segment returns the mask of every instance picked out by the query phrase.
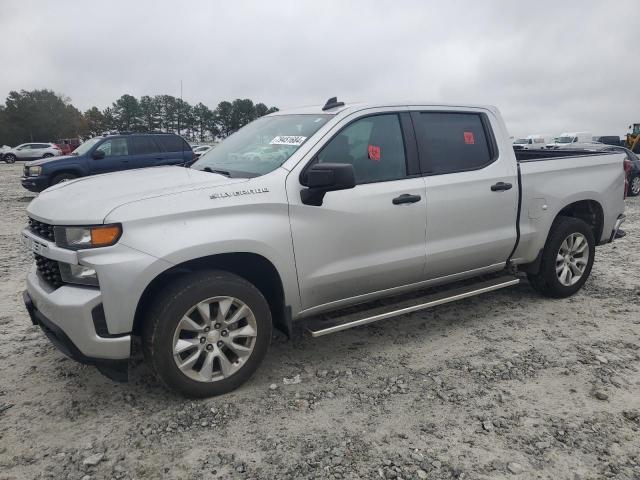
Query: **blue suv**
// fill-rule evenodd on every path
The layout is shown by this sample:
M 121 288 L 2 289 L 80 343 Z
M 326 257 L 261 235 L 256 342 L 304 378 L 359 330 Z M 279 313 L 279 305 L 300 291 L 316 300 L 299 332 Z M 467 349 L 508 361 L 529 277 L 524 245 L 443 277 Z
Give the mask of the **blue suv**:
M 181 137 L 174 134 L 141 134 L 135 133 L 125 134 L 124 133 L 94 138 L 83 143 L 69 155 L 41 159 L 25 163 L 21 182 L 23 187 L 34 192 L 39 192 L 55 184 L 81 177 L 123 170 L 165 165 L 190 165 L 194 158 L 191 146 Z

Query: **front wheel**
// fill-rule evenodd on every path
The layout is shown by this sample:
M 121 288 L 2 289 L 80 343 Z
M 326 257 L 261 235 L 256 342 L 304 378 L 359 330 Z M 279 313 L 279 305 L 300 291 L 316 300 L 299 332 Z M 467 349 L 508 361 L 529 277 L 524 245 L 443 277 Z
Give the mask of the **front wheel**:
M 205 397 L 223 394 L 234 390 L 250 378 L 262 361 L 268 348 L 272 333 L 271 313 L 267 301 L 258 289 L 241 277 L 222 271 L 207 271 L 190 274 L 179 279 L 159 293 L 146 314 L 143 331 L 143 347 L 145 358 L 161 381 L 170 388 L 191 397 Z
M 54 185 L 72 180 L 77 178 L 77 176 L 73 174 L 69 173 L 62 173 L 53 177 L 52 182 L 51 180 L 51 185 Z
M 559 217 L 553 223 L 543 251 L 540 268 L 537 274 L 528 274 L 528 278 L 534 289 L 546 296 L 558 298 L 563 298 L 573 295 L 583 286 L 590 274 L 593 265 L 595 254 L 595 241 L 592 229 L 582 220 L 571 217 Z
M 5 154 L 3 158 L 3 159 L 7 164 L 11 164 L 15 163 L 16 160 L 16 156 L 13 154 Z
M 640 175 L 636 175 L 631 178 L 629 182 L 629 186 L 628 195 L 631 196 L 638 196 L 640 193 Z

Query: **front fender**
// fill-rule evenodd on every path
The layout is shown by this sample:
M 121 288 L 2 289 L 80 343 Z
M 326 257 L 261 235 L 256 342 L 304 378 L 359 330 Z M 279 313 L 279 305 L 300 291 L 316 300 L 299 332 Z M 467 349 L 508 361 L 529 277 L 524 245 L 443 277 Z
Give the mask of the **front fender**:
M 209 191 L 194 191 L 148 199 L 122 206 L 110 213 L 105 222 L 120 222 L 123 226 L 122 244 L 145 253 L 173 266 L 204 257 L 228 253 L 250 253 L 262 256 L 275 267 L 282 281 L 286 305 L 290 305 L 294 313 L 300 311 L 300 300 L 286 196 L 282 189 L 265 187 L 266 179 L 258 183 L 254 178 L 259 193 L 211 199 Z M 242 186 L 246 191 L 255 187 L 247 184 Z

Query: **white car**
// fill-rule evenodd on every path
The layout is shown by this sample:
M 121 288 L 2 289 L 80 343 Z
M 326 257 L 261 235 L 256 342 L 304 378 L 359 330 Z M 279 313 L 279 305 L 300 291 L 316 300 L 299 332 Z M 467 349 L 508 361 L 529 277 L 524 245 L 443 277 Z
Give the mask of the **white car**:
M 62 150 L 56 145 L 52 143 L 24 143 L 8 150 L 3 155 L 3 160 L 7 163 L 13 163 L 17 160 L 32 160 L 62 155 Z
M 7 145 L 4 145 L 0 146 L 0 160 L 1 160 L 4 154 L 11 150 L 11 147 Z
M 558 137 L 554 138 L 554 141 L 546 145 L 546 148 L 554 149 L 561 148 L 581 148 L 574 144 L 592 143 L 592 134 L 589 132 L 566 132 L 568 133 L 563 133 Z

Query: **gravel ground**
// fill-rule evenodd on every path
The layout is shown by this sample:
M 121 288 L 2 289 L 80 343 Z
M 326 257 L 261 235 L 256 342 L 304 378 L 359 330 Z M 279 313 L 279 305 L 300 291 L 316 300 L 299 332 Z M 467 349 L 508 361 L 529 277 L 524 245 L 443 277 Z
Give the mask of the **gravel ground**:
M 627 238 L 599 248 L 591 278 L 579 294 L 563 301 L 539 298 L 525 282 L 521 286 L 314 340 L 300 329 L 291 342 L 276 337 L 264 364 L 246 385 L 227 396 L 190 402 L 160 388 L 139 357 L 133 360 L 129 384 L 115 384 L 92 368 L 79 365 L 61 355 L 29 321 L 20 298 L 31 257 L 18 245 L 18 235 L 25 222 L 25 208 L 32 196 L 19 186 L 20 165 L 0 166 L 1 231 L 0 276 L 0 479 L 209 479 L 213 478 L 256 479 L 341 478 L 456 479 L 534 478 L 555 479 L 640 479 L 640 255 L 634 244 L 640 230 L 640 199 L 627 200 Z

